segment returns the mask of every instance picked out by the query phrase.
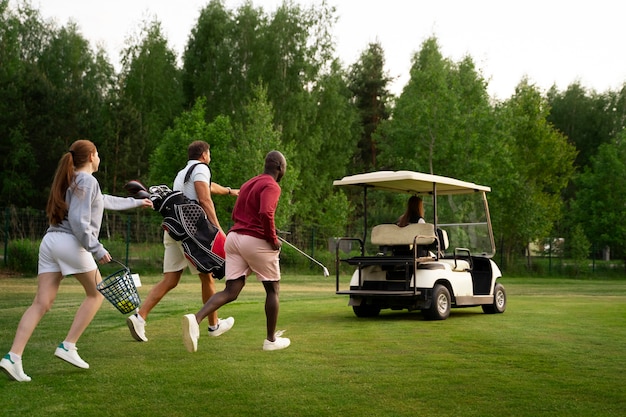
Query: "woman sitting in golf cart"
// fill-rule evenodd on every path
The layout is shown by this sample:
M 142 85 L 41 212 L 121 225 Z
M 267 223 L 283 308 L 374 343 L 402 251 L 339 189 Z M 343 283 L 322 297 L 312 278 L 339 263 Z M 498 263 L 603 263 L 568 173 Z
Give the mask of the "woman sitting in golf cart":
M 417 196 L 411 196 L 408 201 L 407 208 L 403 215 L 397 220 L 396 224 L 401 227 L 405 227 L 409 224 L 416 223 L 425 223 L 424 216 L 424 211 L 423 202 L 421 198 Z
M 400 227 L 405 227 L 410 224 L 419 223 L 425 223 L 424 216 L 424 208 L 422 199 L 417 196 L 411 196 L 408 201 L 406 210 L 395 223 Z M 392 246 L 392 254 L 395 256 L 409 256 L 413 254 L 411 246 L 407 245 Z

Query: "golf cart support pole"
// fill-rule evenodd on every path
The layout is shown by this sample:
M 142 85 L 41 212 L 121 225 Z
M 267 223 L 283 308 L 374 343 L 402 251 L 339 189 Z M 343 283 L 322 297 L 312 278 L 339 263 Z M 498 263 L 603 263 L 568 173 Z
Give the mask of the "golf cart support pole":
M 367 185 L 365 185 L 364 188 L 363 206 L 364 226 L 363 242 L 365 243 L 367 239 L 367 225 L 368 227 L 367 220 L 367 189 Z

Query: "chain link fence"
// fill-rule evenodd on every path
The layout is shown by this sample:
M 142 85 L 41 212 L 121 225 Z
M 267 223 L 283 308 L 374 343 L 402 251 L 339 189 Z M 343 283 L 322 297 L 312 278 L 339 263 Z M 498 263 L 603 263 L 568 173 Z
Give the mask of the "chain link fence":
M 130 213 L 105 211 L 101 229 L 100 238 L 110 240 L 128 240 L 132 242 L 156 242 L 161 241 L 160 216 L 155 213 L 147 212 L 128 212 Z M 48 227 L 48 222 L 45 211 L 27 208 L 5 207 L 2 210 L 1 224 L 3 225 L 0 234 L 2 241 L 27 239 L 28 240 L 37 240 L 42 238 Z
M 133 210 L 128 212 L 105 211 L 101 228 L 100 239 L 114 258 L 122 260 L 136 268 L 144 268 L 152 272 L 161 272 L 163 250 L 162 241 L 161 215 L 150 210 Z M 27 272 L 36 274 L 38 246 L 48 227 L 45 211 L 26 208 L 9 207 L 0 208 L 0 237 L 2 244 L 2 265 L 11 267 L 11 262 L 7 262 L 11 257 L 22 256 L 16 263 L 29 268 Z M 533 275 L 586 276 L 590 274 L 624 277 L 624 261 L 602 262 L 592 259 L 586 259 L 583 265 L 573 265 L 572 260 L 539 256 L 534 259 L 532 269 L 528 269 L 520 259 L 521 264 L 507 265 L 501 262 L 500 266 L 506 273 L 520 275 Z M 335 244 L 336 232 L 330 232 L 323 227 L 310 224 L 292 224 L 281 229 L 280 236 L 333 271 L 335 266 Z M 314 274 L 319 272 L 320 267 L 288 245 L 284 245 L 281 254 L 281 267 L 287 272 L 309 273 Z M 358 250 L 356 243 L 342 242 L 340 249 L 343 258 L 349 252 Z M 343 236 L 362 237 L 363 230 L 357 226 L 356 230 L 346 230 Z M 222 226 L 227 230 L 233 224 L 222 222 Z
M 134 210 L 127 212 L 105 211 L 100 234 L 100 239 L 114 257 L 119 257 L 126 261 L 147 265 L 152 269 L 160 269 L 162 265 L 162 241 L 163 231 L 161 227 L 162 218 L 160 214 L 147 210 Z M 48 221 L 44 210 L 10 207 L 3 207 L 1 211 L 0 235 L 3 245 L 2 255 L 5 267 L 10 256 L 9 246 L 21 243 L 35 252 L 27 262 L 36 264 L 36 252 L 39 242 L 48 228 Z M 334 264 L 335 248 L 334 243 L 336 236 L 322 227 L 308 224 L 292 224 L 280 231 L 281 237 L 330 268 Z M 293 270 L 310 270 L 313 274 L 319 267 L 288 245 L 284 245 L 281 254 L 281 266 Z M 223 221 L 222 225 L 226 230 L 233 224 Z M 354 236 L 354 234 L 347 234 L 343 236 Z M 351 248 L 341 247 L 345 251 Z

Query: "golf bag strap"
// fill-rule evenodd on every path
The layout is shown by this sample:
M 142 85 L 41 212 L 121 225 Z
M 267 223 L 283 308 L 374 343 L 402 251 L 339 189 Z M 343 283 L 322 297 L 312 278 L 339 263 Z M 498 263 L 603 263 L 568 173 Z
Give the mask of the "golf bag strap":
M 206 166 L 209 170 L 210 174 L 211 172 L 209 165 L 205 163 L 201 162 L 199 162 L 189 167 L 184 178 L 184 183 L 186 183 L 189 181 L 194 170 L 197 166 L 202 164 Z M 212 174 L 211 176 L 211 182 L 212 180 Z

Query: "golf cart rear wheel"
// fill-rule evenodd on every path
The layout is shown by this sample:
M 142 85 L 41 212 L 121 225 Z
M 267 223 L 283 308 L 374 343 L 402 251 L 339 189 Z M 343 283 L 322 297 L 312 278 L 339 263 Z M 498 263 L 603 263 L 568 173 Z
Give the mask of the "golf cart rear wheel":
M 506 309 L 506 293 L 504 288 L 500 283 L 496 283 L 494 287 L 494 300 L 492 304 L 488 305 L 483 305 L 482 308 L 483 312 L 487 314 L 492 314 L 503 313 Z
M 353 306 L 353 310 L 356 316 L 361 318 L 366 317 L 376 317 L 379 315 L 381 308 L 375 305 L 369 305 L 363 304 L 358 306 Z
M 448 288 L 438 283 L 433 289 L 432 296 L 432 302 L 430 308 L 423 310 L 426 319 L 431 320 L 444 320 L 449 317 L 452 301 Z

